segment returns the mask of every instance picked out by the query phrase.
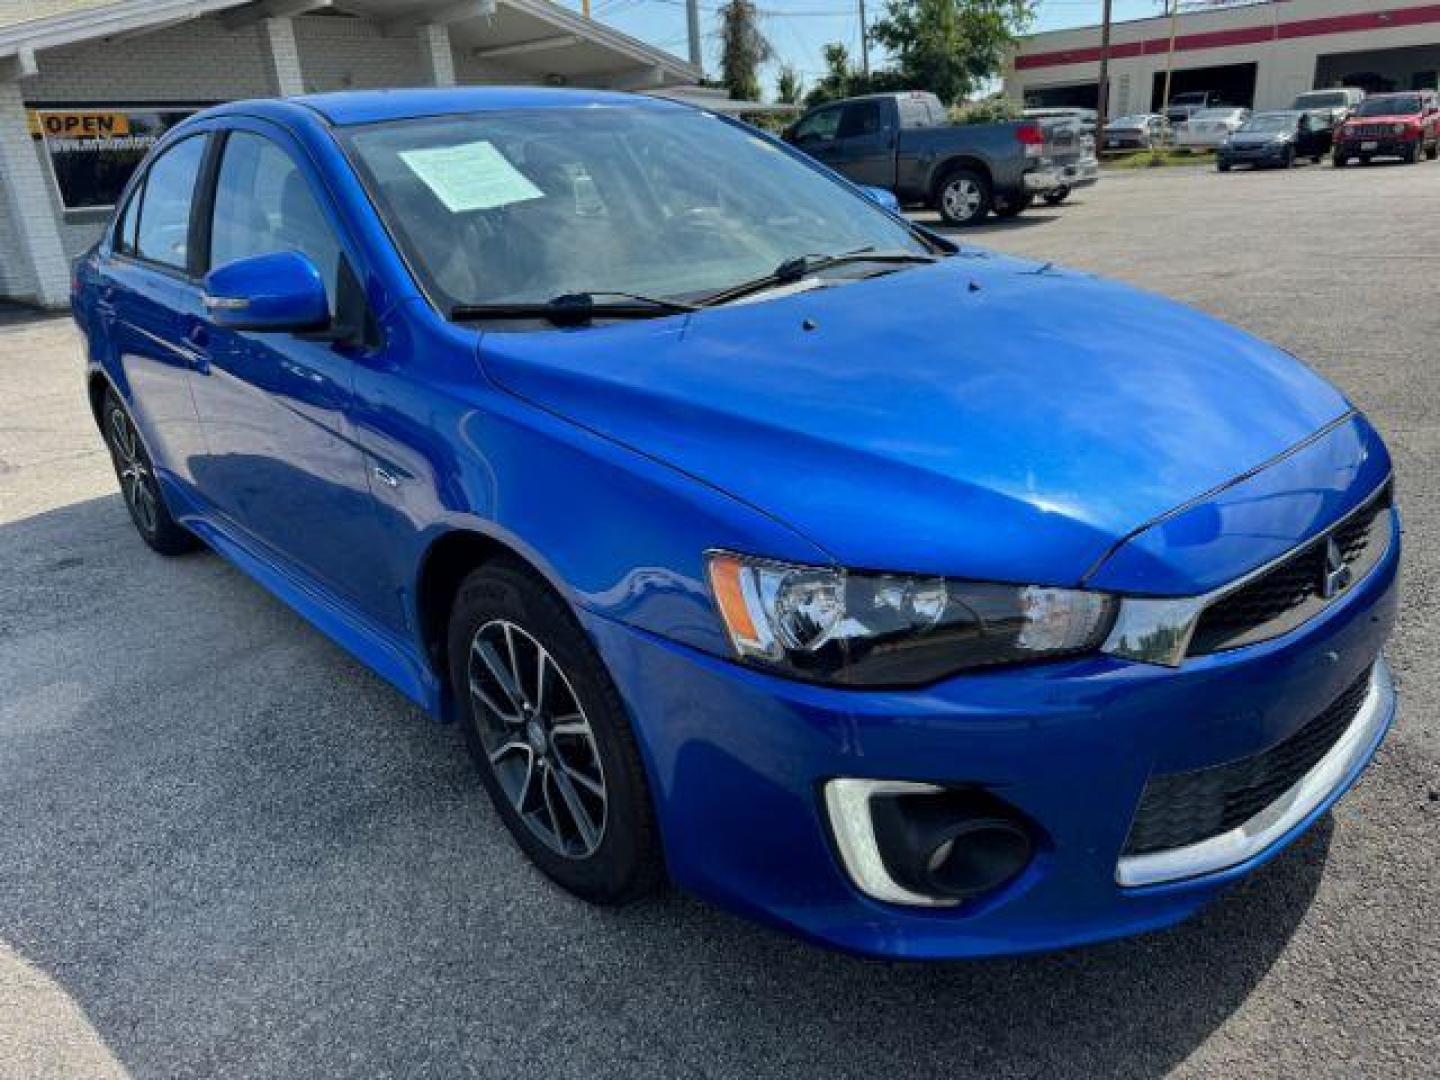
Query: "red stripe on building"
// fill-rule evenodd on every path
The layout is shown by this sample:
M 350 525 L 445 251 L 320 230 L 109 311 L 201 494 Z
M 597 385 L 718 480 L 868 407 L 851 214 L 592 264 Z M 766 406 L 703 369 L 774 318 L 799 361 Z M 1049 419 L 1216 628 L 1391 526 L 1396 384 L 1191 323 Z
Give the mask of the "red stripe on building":
M 1278 38 L 1288 39 L 1389 29 L 1440 22 L 1440 3 L 1416 7 L 1358 14 L 1326 17 L 1282 23 L 1278 27 Z M 1271 24 L 1176 36 L 1176 52 L 1226 47 L 1273 41 L 1277 35 L 1277 28 Z M 1058 66 L 1098 61 L 1102 52 L 1097 46 L 1016 56 L 1015 67 L 1019 70 Z M 1169 37 L 1111 44 L 1110 59 L 1119 59 L 1168 52 Z

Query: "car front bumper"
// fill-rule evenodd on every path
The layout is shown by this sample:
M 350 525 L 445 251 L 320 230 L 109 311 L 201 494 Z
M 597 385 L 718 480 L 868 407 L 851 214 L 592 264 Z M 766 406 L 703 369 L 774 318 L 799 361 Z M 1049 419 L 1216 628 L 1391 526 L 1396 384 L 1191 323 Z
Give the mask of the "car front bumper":
M 1399 541 L 1398 517 L 1384 559 L 1342 600 L 1282 638 L 1164 668 L 1101 656 L 959 676 L 927 688 L 904 691 L 843 690 L 785 680 L 707 655 L 591 613 L 581 612 L 632 714 L 646 762 L 672 880 L 722 906 L 829 946 L 870 955 L 939 959 L 1056 949 L 1167 926 L 1184 918 L 1301 834 L 1357 779 L 1391 722 L 1396 704 L 1380 651 L 1394 618 Z M 859 891 L 838 857 L 821 796 L 826 781 L 844 777 L 983 788 L 1023 815 L 1037 836 L 1037 854 L 1022 873 L 996 892 L 953 909 L 883 904 Z M 1374 666 L 1367 702 L 1320 764 L 1242 828 L 1200 851 L 1174 851 L 1129 865 L 1120 859 L 1142 792 L 1152 775 L 1202 769 L 1257 755 L 1294 735 Z
M 1417 144 L 1416 140 L 1397 137 L 1377 137 L 1361 139 L 1348 139 L 1337 141 L 1335 145 L 1335 152 L 1341 156 L 1354 157 L 1406 157 L 1414 152 Z
M 1288 150 L 1294 144 L 1288 143 L 1280 143 L 1257 146 L 1221 146 L 1217 151 L 1217 161 L 1226 164 L 1279 164 L 1286 160 Z

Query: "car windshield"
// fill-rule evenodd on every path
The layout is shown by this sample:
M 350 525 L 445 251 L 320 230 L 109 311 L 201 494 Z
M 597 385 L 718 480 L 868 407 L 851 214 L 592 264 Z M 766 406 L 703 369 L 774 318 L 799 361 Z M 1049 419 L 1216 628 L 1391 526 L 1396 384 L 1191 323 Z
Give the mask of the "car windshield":
M 1239 110 L 1231 108 L 1221 108 L 1217 109 L 1208 109 L 1202 110 L 1196 113 L 1194 119 L 1203 121 L 1214 120 L 1226 120 L 1231 119 L 1238 115 Z
M 1295 104 L 1297 109 L 1326 108 L 1345 107 L 1348 103 L 1348 97 L 1342 92 L 1327 92 L 1323 93 L 1303 94 L 1296 98 Z
M 445 311 L 475 305 L 538 304 L 574 294 L 622 293 L 671 299 L 702 297 L 772 273 L 786 260 L 864 250 L 924 254 L 932 250 L 916 233 L 866 199 L 743 127 L 695 110 L 646 105 L 539 108 L 385 122 L 340 132 L 385 222 L 432 301 Z
M 1240 130 L 1247 132 L 1281 132 L 1294 130 L 1297 125 L 1297 119 L 1293 116 L 1282 114 L 1264 114 L 1254 116 L 1243 125 Z
M 1362 116 L 1374 116 L 1399 115 L 1417 113 L 1421 111 L 1421 98 L 1417 95 L 1398 95 L 1400 96 L 1370 98 L 1360 104 L 1355 114 Z

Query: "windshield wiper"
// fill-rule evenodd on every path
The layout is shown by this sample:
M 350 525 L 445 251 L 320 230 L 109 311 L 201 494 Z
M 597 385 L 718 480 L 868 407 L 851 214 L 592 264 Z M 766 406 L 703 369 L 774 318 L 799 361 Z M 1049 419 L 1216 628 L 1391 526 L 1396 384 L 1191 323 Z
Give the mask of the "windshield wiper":
M 566 294 L 538 302 L 503 302 L 483 304 L 463 304 L 452 307 L 448 317 L 453 321 L 512 320 L 534 319 L 545 320 L 557 325 L 582 325 L 598 318 L 633 319 L 658 317 L 671 314 L 693 312 L 700 309 L 694 304 L 620 291 L 597 290 L 590 292 Z M 597 302 L 597 297 L 616 297 L 626 302 Z
M 770 273 L 705 296 L 701 301 L 705 306 L 721 304 L 774 287 L 795 283 L 813 273 L 845 264 L 864 262 L 887 263 L 934 263 L 940 256 L 905 249 L 877 250 L 872 246 L 834 254 L 810 254 L 795 256 L 782 262 Z

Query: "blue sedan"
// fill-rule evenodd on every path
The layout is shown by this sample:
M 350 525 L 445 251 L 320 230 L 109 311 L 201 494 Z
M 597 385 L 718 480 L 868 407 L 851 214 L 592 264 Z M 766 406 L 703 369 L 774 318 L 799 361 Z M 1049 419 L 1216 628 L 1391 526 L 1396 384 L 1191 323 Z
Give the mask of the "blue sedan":
M 1301 834 L 1358 778 L 1392 721 L 1396 699 L 1381 650 L 1394 618 L 1400 535 L 1385 444 L 1342 394 L 1286 353 L 1178 304 L 1068 270 L 951 245 L 785 145 L 739 123 L 657 99 L 532 88 L 355 93 L 221 105 L 167 133 L 131 181 L 103 238 L 77 265 L 73 308 L 88 350 L 88 395 L 140 537 L 165 556 L 207 544 L 288 603 L 437 719 L 460 723 L 500 820 L 542 872 L 586 900 L 617 905 L 669 883 L 816 942 L 873 955 L 946 958 L 1063 947 L 1176 923 Z

